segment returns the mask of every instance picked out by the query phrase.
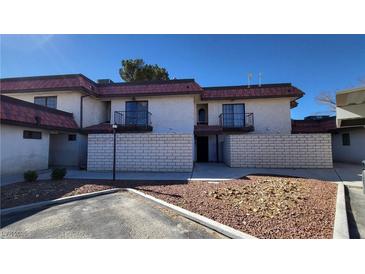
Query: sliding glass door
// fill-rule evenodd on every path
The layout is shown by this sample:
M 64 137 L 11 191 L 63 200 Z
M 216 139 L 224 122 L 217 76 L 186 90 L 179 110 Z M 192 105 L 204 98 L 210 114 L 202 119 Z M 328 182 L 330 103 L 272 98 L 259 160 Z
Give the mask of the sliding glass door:
M 223 126 L 225 127 L 234 128 L 238 128 L 245 127 L 245 105 L 243 104 L 224 104 L 223 107 Z
M 144 126 L 148 125 L 148 102 L 146 101 L 130 101 L 126 103 L 125 121 L 126 125 L 133 125 Z

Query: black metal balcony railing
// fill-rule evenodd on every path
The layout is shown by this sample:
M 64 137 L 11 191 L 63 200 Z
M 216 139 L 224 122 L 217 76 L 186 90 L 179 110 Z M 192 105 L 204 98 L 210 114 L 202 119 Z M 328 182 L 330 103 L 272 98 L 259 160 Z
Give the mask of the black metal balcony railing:
M 141 129 L 145 128 L 147 129 L 152 128 L 151 119 L 151 113 L 146 111 L 115 111 L 114 114 L 114 123 L 118 125 L 119 126 L 127 128 L 141 128 Z
M 225 129 L 232 130 L 253 130 L 254 126 L 254 117 L 253 113 L 223 113 L 219 115 L 220 125 L 223 129 L 224 131 Z

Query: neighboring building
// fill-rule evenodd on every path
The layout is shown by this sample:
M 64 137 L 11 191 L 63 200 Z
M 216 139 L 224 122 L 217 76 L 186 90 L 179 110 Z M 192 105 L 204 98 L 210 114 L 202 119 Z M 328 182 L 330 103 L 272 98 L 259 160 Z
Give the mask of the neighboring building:
M 340 162 L 360 164 L 365 158 L 365 88 L 357 88 L 336 93 L 336 117 L 322 116 L 309 116 L 302 120 L 292 120 L 292 133 L 331 133 L 332 137 L 332 152 L 334 161 Z
M 1 106 L 0 115 L 1 123 L 0 127 L 1 145 L 1 175 L 22 173 L 26 170 L 39 170 L 46 169 L 51 165 L 73 165 L 77 166 L 82 160 L 82 150 L 86 151 L 86 137 L 83 141 L 77 138 L 78 126 L 75 121 L 72 113 L 62 111 L 30 103 L 24 101 L 1 95 Z
M 294 134 L 317 133 L 330 133 L 336 130 L 336 117 L 324 116 L 308 116 L 301 120 L 292 120 L 292 133 Z
M 76 122 L 79 128 L 77 138 L 88 138 L 87 149 L 80 158 L 87 158 L 87 170 L 112 170 L 113 147 L 112 124 L 117 124 L 117 169 L 131 171 L 192 171 L 194 161 L 205 162 L 223 162 L 232 167 L 244 166 L 253 167 L 332 167 L 330 135 L 291 134 L 291 108 L 298 106 L 296 101 L 304 95 L 302 91 L 288 83 L 263 85 L 215 87 L 203 88 L 192 79 L 126 83 L 114 83 L 109 80 L 95 82 L 80 74 L 67 75 L 14 78 L 1 79 L 1 94 L 73 113 Z
M 365 160 L 365 87 L 353 89 L 338 92 L 336 95 L 336 118 L 337 130 L 335 134 L 333 134 L 333 157 L 335 161 L 346 162 L 361 164 L 361 160 Z

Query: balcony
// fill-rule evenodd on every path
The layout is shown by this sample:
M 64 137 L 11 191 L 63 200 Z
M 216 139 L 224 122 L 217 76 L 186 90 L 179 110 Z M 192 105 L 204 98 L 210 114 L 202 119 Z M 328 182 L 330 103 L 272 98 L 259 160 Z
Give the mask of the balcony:
M 232 132 L 249 132 L 254 130 L 254 117 L 253 113 L 223 113 L 219 115 L 219 120 L 221 128 L 222 126 L 223 131 Z
M 118 131 L 121 132 L 149 132 L 153 129 L 151 121 L 151 113 L 146 111 L 115 111 L 114 114 L 114 123 L 118 125 Z
M 209 125 L 206 123 L 200 123 L 200 121 L 195 125 L 194 130 L 195 135 L 200 136 L 213 135 L 217 135 L 225 133 L 242 133 L 249 132 L 254 130 L 254 117 L 253 113 L 222 113 L 219 117 L 219 125 Z

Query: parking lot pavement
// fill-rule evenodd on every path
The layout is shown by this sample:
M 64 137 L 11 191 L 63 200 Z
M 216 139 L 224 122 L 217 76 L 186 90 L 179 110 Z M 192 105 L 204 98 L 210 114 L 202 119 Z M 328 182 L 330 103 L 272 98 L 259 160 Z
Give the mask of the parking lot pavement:
M 117 192 L 119 193 L 110 194 L 50 207 L 46 209 L 29 211 L 18 214 L 2 216 L 1 221 L 1 238 L 96 238 L 111 239 L 122 238 L 129 239 L 166 238 L 170 239 L 207 238 L 225 238 L 224 236 L 196 223 L 176 214 L 170 210 L 158 206 L 134 194 L 127 192 Z

